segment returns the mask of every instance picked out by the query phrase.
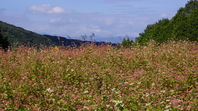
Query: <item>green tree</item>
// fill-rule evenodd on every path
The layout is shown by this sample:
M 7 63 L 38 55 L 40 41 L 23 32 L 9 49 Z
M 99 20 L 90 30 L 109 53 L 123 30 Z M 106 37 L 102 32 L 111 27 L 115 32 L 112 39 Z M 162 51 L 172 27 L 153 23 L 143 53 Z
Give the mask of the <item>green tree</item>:
M 7 51 L 10 44 L 9 43 L 7 38 L 6 37 L 2 37 L 4 36 L 0 33 L 0 48 L 5 49 L 3 50 Z
M 189 24 L 189 29 L 192 29 L 190 30 L 189 30 L 188 34 L 189 32 L 189 38 L 188 36 L 189 40 L 194 41 L 198 41 L 198 7 L 196 10 L 192 11 L 190 15 L 189 16 L 188 20 Z
M 163 42 L 168 40 L 169 38 L 170 32 L 169 34 L 170 30 L 169 21 L 168 19 L 161 19 L 163 20 L 159 20 L 156 24 L 150 25 L 148 25 L 146 29 L 145 29 L 143 33 L 140 33 L 139 39 L 138 37 L 136 40 L 137 42 L 143 44 L 151 40 L 154 40 L 158 42 Z
M 122 46 L 125 48 L 130 48 L 132 46 L 133 42 L 133 41 L 128 38 L 126 40 L 125 38 L 122 42 Z

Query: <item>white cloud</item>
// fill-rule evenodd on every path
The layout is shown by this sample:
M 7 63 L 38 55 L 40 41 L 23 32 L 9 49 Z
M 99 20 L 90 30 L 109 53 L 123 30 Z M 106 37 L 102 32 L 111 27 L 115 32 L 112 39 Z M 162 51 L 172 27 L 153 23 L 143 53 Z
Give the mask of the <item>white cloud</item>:
M 44 4 L 45 5 L 34 5 L 29 8 L 30 10 L 30 11 L 38 13 L 51 14 L 67 14 L 72 12 L 68 10 L 66 10 L 63 8 L 57 6 L 53 6 Z
M 43 24 L 37 23 L 32 28 L 32 30 L 40 33 L 55 34 L 65 36 L 65 35 L 69 35 L 73 37 L 78 37 L 83 34 L 87 34 L 88 35 L 92 33 L 96 33 L 96 36 L 103 37 L 108 37 L 123 36 L 127 35 L 135 37 L 137 37 L 137 32 L 142 32 L 142 27 L 145 27 L 144 24 L 151 23 L 151 18 L 143 16 L 126 15 L 108 14 L 101 14 L 93 13 L 95 14 L 85 13 L 81 14 L 77 13 L 72 13 L 68 15 L 63 15 L 51 16 L 41 23 Z M 142 22 L 137 22 L 140 21 Z M 45 28 L 40 28 L 43 27 Z

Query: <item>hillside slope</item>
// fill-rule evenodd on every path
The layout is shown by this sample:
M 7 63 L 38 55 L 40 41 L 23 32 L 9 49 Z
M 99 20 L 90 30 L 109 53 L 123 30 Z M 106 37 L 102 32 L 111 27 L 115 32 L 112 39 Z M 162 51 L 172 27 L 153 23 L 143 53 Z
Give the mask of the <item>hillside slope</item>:
M 4 22 L 0 21 L 0 31 L 3 36 L 7 37 L 9 41 L 11 44 L 12 45 L 25 45 L 29 46 L 36 45 L 49 45 L 53 43 L 50 39 L 46 37 L 35 33 L 16 26 L 8 24 Z

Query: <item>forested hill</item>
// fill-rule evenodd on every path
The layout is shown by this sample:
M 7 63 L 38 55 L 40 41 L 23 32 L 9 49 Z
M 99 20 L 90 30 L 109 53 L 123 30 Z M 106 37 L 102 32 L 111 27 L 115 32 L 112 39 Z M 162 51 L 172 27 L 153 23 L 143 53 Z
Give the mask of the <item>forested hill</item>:
M 13 25 L 11 25 L 7 23 L 0 21 L 0 32 L 3 36 L 8 38 L 8 42 L 9 41 L 11 45 L 25 45 L 29 46 L 40 45 L 49 45 L 53 44 L 53 41 L 46 37 L 30 31 L 24 29 L 19 27 L 17 27 Z
M 145 29 L 143 33 L 140 33 L 140 35 L 136 40 L 136 42 L 141 43 L 145 43 L 151 40 L 153 40 L 159 42 L 164 42 L 168 40 L 185 40 L 194 41 L 198 41 L 198 0 L 190 0 L 186 5 L 184 8 L 180 8 L 175 16 L 171 19 L 164 19 L 160 20 L 156 23 L 151 25 L 148 25 L 146 29 Z
M 4 22 L 0 21 L 0 32 L 3 37 L 7 38 L 11 46 L 21 45 L 30 46 L 64 46 L 77 46 L 77 47 L 83 44 L 93 43 L 97 45 L 116 45 L 114 44 L 103 42 L 98 42 L 84 41 L 73 39 L 68 39 L 63 37 L 47 35 L 42 35 L 35 33 L 31 31 L 26 30 L 22 28 L 14 26 Z

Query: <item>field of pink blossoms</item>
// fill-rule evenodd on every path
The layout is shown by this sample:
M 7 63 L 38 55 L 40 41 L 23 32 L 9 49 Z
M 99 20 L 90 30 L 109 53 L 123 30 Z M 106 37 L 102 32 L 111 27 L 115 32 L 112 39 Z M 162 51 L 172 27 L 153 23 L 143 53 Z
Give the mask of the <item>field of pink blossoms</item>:
M 158 45 L 152 41 L 146 46 L 134 46 L 130 49 L 122 48 L 118 48 L 107 46 L 103 46 L 97 47 L 92 45 L 79 48 L 60 48 L 62 47 L 45 48 L 38 50 L 32 48 L 22 47 L 6 52 L 0 50 L 0 110 L 3 111 L 81 111 L 155 111 L 196 111 L 198 108 L 198 43 L 184 42 L 171 42 Z

